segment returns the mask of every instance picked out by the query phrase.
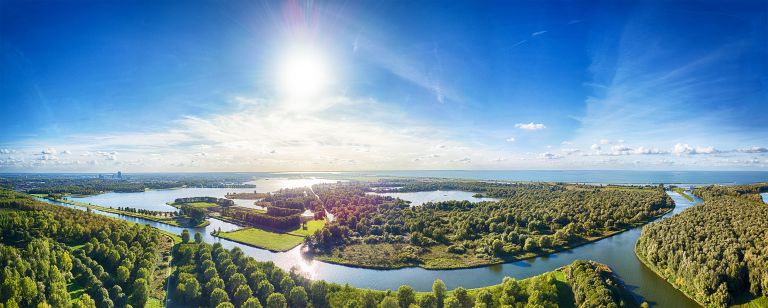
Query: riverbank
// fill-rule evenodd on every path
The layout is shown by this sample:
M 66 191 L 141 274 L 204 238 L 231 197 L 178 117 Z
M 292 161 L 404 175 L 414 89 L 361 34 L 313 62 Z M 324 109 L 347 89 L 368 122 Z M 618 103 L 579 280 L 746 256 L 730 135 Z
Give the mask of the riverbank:
M 635 246 L 635 256 L 644 267 L 650 270 L 665 281 L 672 287 L 679 291 L 688 298 L 694 301 L 703 307 L 706 307 L 706 305 L 698 300 L 688 292 L 692 292 L 686 288 L 681 284 L 675 282 L 674 276 L 670 275 L 665 275 L 657 268 L 648 262 L 641 255 L 637 253 L 637 246 Z
M 426 262 L 421 263 L 413 262 L 400 262 L 392 258 L 408 248 L 408 244 L 401 243 L 357 244 L 346 246 L 341 251 L 337 248 L 328 254 L 313 254 L 312 257 L 319 261 L 351 267 L 368 269 L 385 270 L 419 267 L 430 270 L 449 270 L 478 268 L 533 259 L 566 251 L 620 234 L 643 226 L 673 211 L 673 207 L 658 215 L 650 218 L 645 222 L 631 225 L 624 229 L 605 232 L 599 236 L 586 238 L 554 249 L 548 249 L 537 252 L 531 252 L 511 257 L 504 257 L 492 259 L 480 258 L 463 254 L 455 254 L 448 251 L 448 245 L 438 245 L 430 247 L 428 251 L 421 255 Z
M 113 208 L 90 204 L 73 201 L 65 199 L 60 199 L 52 198 L 47 195 L 34 194 L 33 196 L 49 200 L 87 208 L 104 212 L 134 217 L 179 227 L 201 228 L 209 225 L 211 223 L 206 220 L 200 224 L 194 225 L 189 224 L 189 218 L 183 217 L 164 218 L 148 215 L 115 209 Z
M 672 189 L 674 191 L 680 195 L 685 198 L 689 201 L 693 202 L 694 201 L 693 197 L 685 192 L 685 190 L 679 187 L 676 187 Z

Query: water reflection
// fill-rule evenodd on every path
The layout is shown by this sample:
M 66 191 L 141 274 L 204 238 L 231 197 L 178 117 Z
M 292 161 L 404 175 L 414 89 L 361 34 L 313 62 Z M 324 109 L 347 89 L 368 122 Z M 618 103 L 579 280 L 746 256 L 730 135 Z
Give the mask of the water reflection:
M 450 290 L 459 286 L 473 288 L 500 283 L 505 276 L 521 279 L 547 272 L 569 264 L 575 260 L 586 259 L 608 264 L 628 285 L 633 287 L 638 298 L 652 300 L 662 307 L 697 307 L 697 305 L 641 264 L 634 255 L 634 246 L 640 234 L 640 228 L 630 230 L 605 239 L 547 256 L 498 265 L 467 269 L 447 270 L 429 270 L 421 268 L 407 268 L 391 270 L 380 270 L 356 268 L 326 263 L 305 258 L 301 253 L 301 248 L 297 247 L 289 251 L 276 253 L 217 238 L 210 235 L 211 231 L 221 229 L 222 231 L 235 230 L 238 226 L 215 219 L 209 219 L 212 224 L 203 228 L 183 228 L 163 224 L 138 218 L 95 211 L 100 214 L 138 223 L 147 224 L 172 233 L 179 234 L 186 229 L 193 234 L 197 232 L 201 233 L 205 242 L 212 243 L 219 242 L 226 248 L 240 247 L 246 254 L 258 260 L 274 262 L 283 269 L 289 269 L 294 266 L 307 273 L 308 277 L 343 284 L 348 283 L 352 286 L 377 289 L 396 289 L 403 284 L 408 284 L 420 291 L 429 291 L 434 279 L 442 279 Z M 675 193 L 669 193 L 678 206 L 664 218 L 676 214 L 702 200 L 697 198 L 694 204 Z M 69 207 L 81 208 L 62 203 L 47 201 Z

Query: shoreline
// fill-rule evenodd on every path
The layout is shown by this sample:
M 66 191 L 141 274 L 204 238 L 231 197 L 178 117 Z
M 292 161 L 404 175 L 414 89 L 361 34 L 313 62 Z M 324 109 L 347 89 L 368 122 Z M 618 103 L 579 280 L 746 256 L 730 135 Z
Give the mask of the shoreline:
M 182 225 L 171 219 L 163 219 L 147 215 L 124 211 L 98 205 L 89 204 L 63 199 L 55 199 L 48 197 L 41 197 L 33 195 L 29 195 L 31 196 L 46 199 L 55 202 L 59 202 L 75 206 L 85 207 L 86 208 L 103 212 L 148 220 L 154 222 L 184 228 L 203 228 L 211 224 L 207 219 L 202 223 L 194 226 Z M 170 223 L 169 221 L 173 221 L 175 223 Z
M 374 266 L 362 265 L 354 263 L 348 263 L 328 258 L 323 255 L 310 255 L 315 260 L 332 264 L 354 268 L 381 270 L 394 270 L 412 268 L 421 268 L 427 270 L 452 270 L 471 269 L 487 267 L 529 260 L 541 257 L 545 257 L 599 241 L 632 230 L 642 227 L 659 219 L 673 211 L 674 207 L 644 223 L 622 230 L 616 231 L 600 237 L 583 241 L 571 246 L 567 246 L 562 249 L 545 254 L 539 254 L 532 256 L 520 258 L 503 260 L 497 262 L 474 265 L 470 266 L 456 267 L 426 267 L 418 265 L 388 266 Z

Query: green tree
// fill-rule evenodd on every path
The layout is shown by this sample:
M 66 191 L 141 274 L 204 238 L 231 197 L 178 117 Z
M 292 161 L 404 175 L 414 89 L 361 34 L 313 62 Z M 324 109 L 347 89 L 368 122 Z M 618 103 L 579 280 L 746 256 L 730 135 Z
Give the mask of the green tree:
M 454 296 L 459 303 L 460 307 L 467 308 L 468 308 L 472 307 L 473 303 L 471 298 L 468 294 L 468 293 L 466 289 L 462 287 L 459 287 L 454 290 Z
M 241 284 L 243 285 L 238 286 L 233 295 L 233 301 L 236 306 L 241 306 L 251 297 L 252 293 L 252 291 L 250 287 L 246 284 Z
M 267 298 L 266 307 L 269 308 L 285 308 L 287 307 L 287 303 L 285 298 L 282 294 L 278 293 L 273 293 Z
M 147 282 L 144 278 L 139 278 L 134 281 L 133 285 L 133 289 L 131 298 L 133 303 L 133 306 L 138 307 L 144 307 L 149 296 L 149 287 Z
M 536 241 L 532 238 L 530 238 L 530 237 L 526 239 L 523 250 L 530 252 L 534 251 L 538 249 Z
M 295 282 L 293 280 L 290 276 L 284 276 L 280 282 L 280 290 L 285 293 L 288 293 L 295 286 Z
M 434 294 L 424 294 L 419 301 L 419 307 L 422 308 L 437 308 L 437 299 Z
M 522 289 L 518 282 L 513 278 L 505 277 L 502 284 L 502 289 L 503 291 L 500 300 L 501 303 L 506 305 L 510 305 L 510 306 L 514 305 L 517 300 L 522 297 Z
M 259 299 L 265 302 L 266 302 L 270 295 L 274 293 L 274 288 L 272 284 L 268 281 L 264 280 L 259 283 L 258 287 L 258 291 L 257 291 Z
M 48 297 L 48 301 L 52 306 L 57 307 L 64 307 L 68 308 L 72 306 L 69 299 L 69 294 L 66 289 L 66 282 L 63 276 L 56 265 L 50 268 L 50 296 Z
M 182 240 L 182 243 L 188 243 L 190 238 L 190 234 L 188 230 L 186 229 L 185 228 L 182 232 L 181 236 Z
M 95 308 L 97 307 L 95 302 L 88 294 L 84 293 L 83 293 L 74 304 L 73 307 L 76 308 Z
M 290 306 L 294 308 L 302 308 L 307 306 L 308 296 L 304 287 L 300 286 L 295 286 L 290 290 L 289 299 Z
M 444 308 L 462 308 L 462 307 L 460 303 L 455 297 L 451 296 L 450 296 L 446 298 L 444 302 Z
M 196 232 L 194 238 L 195 243 L 199 244 L 202 243 L 202 237 L 200 233 L 198 232 Z
M 35 282 L 32 278 L 28 277 L 23 277 L 19 285 L 20 289 L 19 294 L 22 300 L 22 302 L 28 306 L 32 306 L 32 304 L 38 295 L 38 291 L 37 286 Z
M 371 290 L 365 290 L 362 295 L 361 302 L 363 308 L 376 308 L 378 305 L 378 301 L 377 301 L 375 293 Z
M 199 298 L 201 294 L 201 287 L 199 283 L 195 277 L 193 275 L 184 281 L 185 288 L 184 293 L 185 298 L 186 298 L 188 303 L 196 303 Z
M 447 289 L 445 285 L 442 280 L 438 279 L 436 280 L 435 280 L 432 286 L 432 290 L 436 300 L 437 306 L 438 308 L 442 308 L 444 304 L 445 297 L 447 293 Z
M 379 306 L 381 308 L 400 308 L 398 301 L 395 297 L 391 296 L 388 296 L 384 297 Z
M 410 286 L 404 285 L 399 287 L 397 293 L 398 303 L 401 308 L 408 308 L 411 304 L 415 303 L 415 292 Z
M 235 308 L 235 307 L 232 303 L 228 302 L 224 302 L 217 305 L 216 308 Z
M 242 305 L 241 308 L 262 308 L 262 306 L 258 299 L 257 299 L 253 297 L 249 297 Z
M 207 282 L 205 286 L 205 290 L 210 294 L 214 290 L 217 288 L 222 289 L 226 288 L 225 287 L 223 279 L 222 279 L 218 277 L 214 277 L 214 278 Z
M 491 293 L 486 289 L 482 289 L 478 294 L 475 301 L 475 307 L 478 307 L 478 305 L 481 307 L 493 307 L 493 297 Z
M 211 292 L 209 301 L 211 307 L 216 307 L 220 304 L 225 302 L 229 302 L 229 297 L 226 292 L 223 289 L 217 288 Z
M 328 284 L 324 281 L 320 280 L 318 281 L 312 281 L 310 287 L 310 292 L 311 302 L 317 307 L 328 307 L 327 297 L 328 289 Z
M 119 266 L 117 270 L 117 280 L 119 284 L 125 285 L 128 281 L 130 278 L 130 270 L 124 266 Z
M 238 287 L 242 285 L 247 285 L 247 281 L 243 274 L 239 273 L 235 273 L 237 274 L 232 275 L 229 280 L 228 283 L 227 290 L 230 294 L 234 294 Z

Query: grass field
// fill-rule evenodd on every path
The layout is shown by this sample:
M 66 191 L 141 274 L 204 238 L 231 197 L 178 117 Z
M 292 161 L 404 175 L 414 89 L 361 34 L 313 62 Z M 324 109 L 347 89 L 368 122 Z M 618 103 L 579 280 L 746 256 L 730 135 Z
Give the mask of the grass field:
M 300 236 L 286 233 L 279 233 L 271 232 L 255 228 L 248 228 L 230 232 L 221 232 L 216 234 L 217 236 L 237 242 L 274 251 L 287 251 L 301 244 L 304 240 L 304 236 Z
M 306 230 L 301 227 L 297 229 L 290 232 L 289 233 L 294 235 L 303 236 L 308 236 L 313 235 L 316 231 L 321 229 L 323 228 L 325 224 L 325 220 L 313 220 L 308 222 L 307 223 L 307 228 Z
M 185 205 L 188 205 L 197 208 L 203 208 L 214 207 L 218 206 L 217 204 L 208 202 L 194 202 L 190 203 L 185 203 Z

